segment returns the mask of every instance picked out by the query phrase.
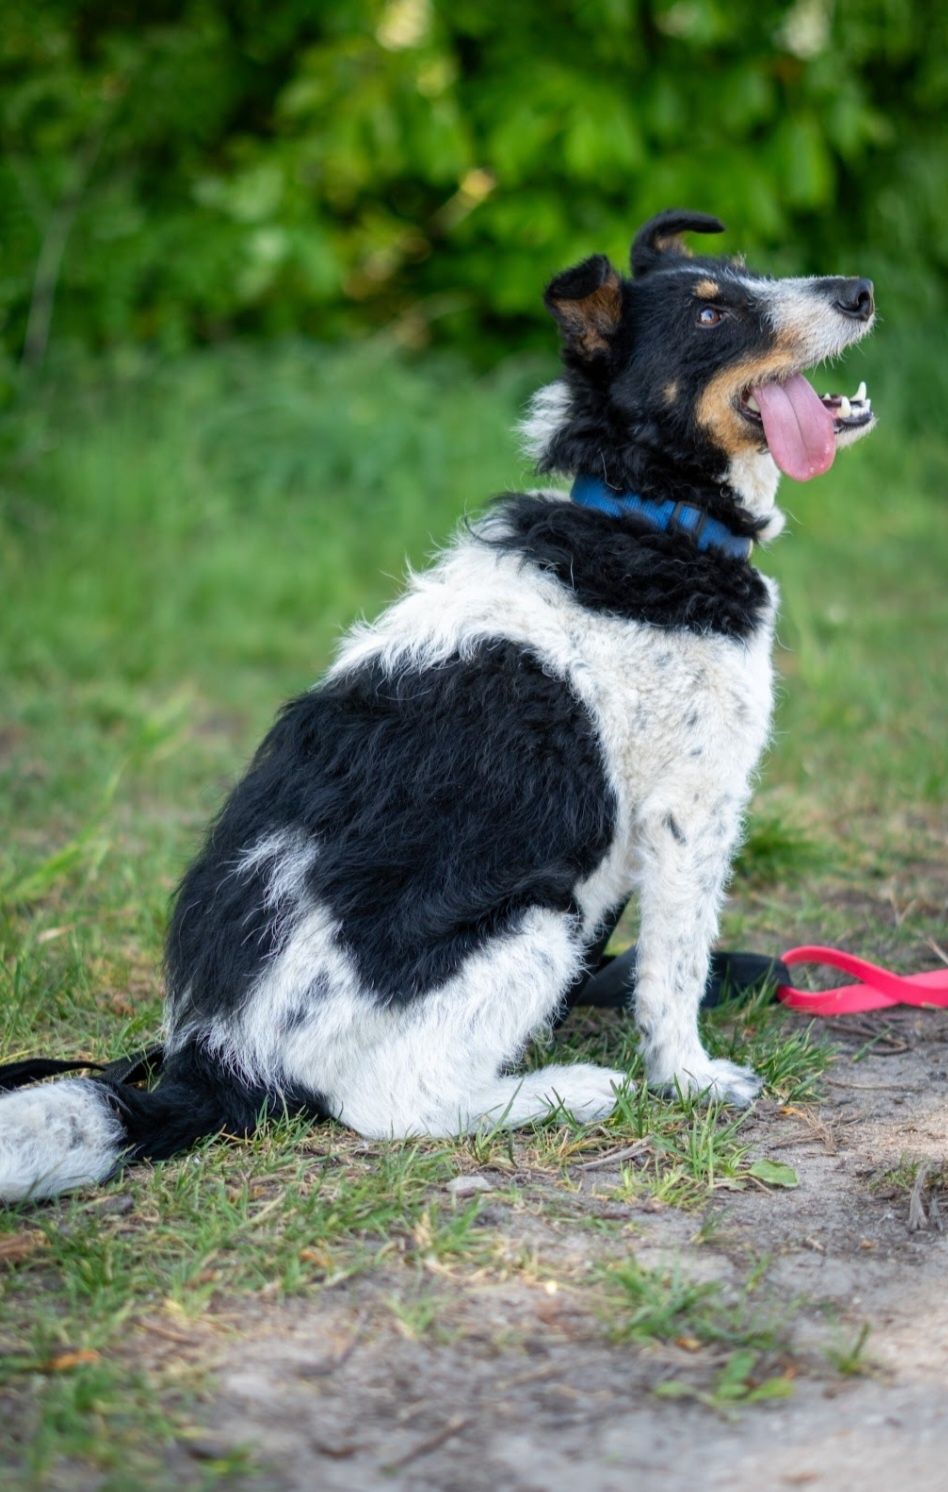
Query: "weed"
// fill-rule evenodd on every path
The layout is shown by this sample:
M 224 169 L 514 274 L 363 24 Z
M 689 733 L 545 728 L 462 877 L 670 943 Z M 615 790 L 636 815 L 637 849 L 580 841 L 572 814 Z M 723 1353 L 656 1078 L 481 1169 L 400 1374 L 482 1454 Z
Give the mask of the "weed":
M 827 1359 L 839 1374 L 846 1376 L 860 1376 L 872 1372 L 872 1365 L 867 1359 L 865 1350 L 871 1333 L 871 1326 L 864 1322 L 853 1341 L 842 1345 L 834 1345 L 825 1349 Z
M 765 811 L 753 814 L 734 868 L 736 879 L 746 878 L 754 886 L 788 885 L 797 882 L 809 874 L 827 869 L 833 862 L 829 845 L 791 822 L 784 814 Z
M 419 1294 L 410 1296 L 406 1295 L 388 1297 L 387 1304 L 403 1335 L 412 1340 L 418 1340 L 429 1334 L 436 1334 L 440 1340 L 446 1340 L 446 1334 L 438 1328 L 439 1317 L 443 1309 L 442 1304 L 437 1297 L 430 1294 Z
M 750 1404 L 792 1393 L 793 1364 L 790 1357 L 788 1325 L 793 1309 L 787 1306 L 779 1314 L 771 1307 L 752 1304 L 751 1298 L 766 1270 L 766 1261 L 761 1261 L 740 1290 L 728 1293 L 719 1283 L 690 1281 L 680 1269 L 648 1270 L 631 1259 L 604 1272 L 612 1335 L 616 1341 L 656 1339 L 697 1355 L 702 1349 L 714 1349 L 718 1360 L 723 1347 L 724 1360 L 709 1383 L 697 1383 L 693 1377 L 665 1377 L 654 1386 L 661 1397 L 690 1397 L 726 1413 L 738 1404 Z M 705 1369 L 707 1359 L 695 1359 Z
M 731 1353 L 708 1387 L 702 1388 L 695 1384 L 678 1378 L 664 1379 L 655 1386 L 656 1395 L 666 1398 L 690 1398 L 728 1417 L 733 1417 L 735 1408 L 790 1396 L 793 1391 L 793 1377 L 786 1371 L 769 1374 L 761 1366 L 761 1352 L 745 1348 Z

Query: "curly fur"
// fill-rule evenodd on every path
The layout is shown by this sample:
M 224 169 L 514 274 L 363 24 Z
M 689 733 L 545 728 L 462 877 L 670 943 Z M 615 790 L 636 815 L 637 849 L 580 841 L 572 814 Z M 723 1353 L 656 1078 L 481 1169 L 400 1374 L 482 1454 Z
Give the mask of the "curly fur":
M 336 1118 L 368 1136 L 442 1135 L 534 1121 L 564 1107 L 584 1121 L 608 1114 L 628 1075 L 583 1063 L 515 1071 L 527 1041 L 556 1024 L 630 895 L 640 898 L 635 1010 L 649 1082 L 746 1104 L 759 1088 L 754 1073 L 706 1053 L 696 1023 L 727 874 L 770 719 L 776 588 L 745 560 L 699 551 L 686 536 L 652 533 L 642 521 L 572 506 L 565 492 L 509 493 L 451 544 L 376 621 L 353 628 L 323 682 L 287 705 L 218 816 L 178 892 L 167 948 L 167 1058 L 157 1088 L 139 1093 L 111 1079 L 68 1079 L 0 1096 L 0 1197 L 40 1197 L 102 1179 L 126 1159 L 165 1157 L 220 1129 L 242 1134 L 281 1108 Z M 704 215 L 671 213 L 646 225 L 635 240 L 636 280 L 623 279 L 600 254 L 553 280 L 545 298 L 563 333 L 565 377 L 535 399 L 525 431 L 541 471 L 598 475 L 616 489 L 688 502 L 750 537 L 778 530 L 773 464 L 724 401 L 720 428 L 708 419 L 710 381 L 782 356 L 790 338 L 829 347 L 862 333 L 834 309 L 824 281 L 796 282 L 782 292 L 725 261 L 686 259 L 679 235 L 720 227 Z M 699 307 L 711 292 L 736 309 L 714 341 L 700 332 Z M 13 1064 L 6 1086 L 44 1072 L 43 1064 Z

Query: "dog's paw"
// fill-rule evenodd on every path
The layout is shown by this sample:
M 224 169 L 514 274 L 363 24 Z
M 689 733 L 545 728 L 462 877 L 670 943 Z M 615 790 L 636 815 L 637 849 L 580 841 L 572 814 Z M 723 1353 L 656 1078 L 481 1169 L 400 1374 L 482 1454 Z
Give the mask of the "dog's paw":
M 745 1108 L 758 1096 L 763 1082 L 754 1071 L 725 1059 L 713 1059 L 703 1054 L 700 1058 L 683 1063 L 670 1078 L 650 1079 L 650 1085 L 668 1091 L 678 1088 L 683 1094 L 698 1095 Z
M 629 1088 L 628 1075 L 620 1070 L 611 1070 L 592 1064 L 570 1064 L 542 1070 L 547 1100 L 553 1108 L 563 1108 L 579 1122 L 586 1123 L 606 1117 L 615 1108 L 618 1091 Z

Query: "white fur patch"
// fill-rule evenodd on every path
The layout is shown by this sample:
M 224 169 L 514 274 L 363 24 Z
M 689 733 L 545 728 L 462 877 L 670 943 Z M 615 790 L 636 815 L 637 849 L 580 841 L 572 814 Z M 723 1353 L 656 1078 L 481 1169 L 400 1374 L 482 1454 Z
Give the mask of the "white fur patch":
M 121 1152 L 124 1134 L 122 1123 L 96 1083 L 85 1079 L 65 1079 L 0 1095 L 0 1199 L 7 1202 L 45 1198 L 108 1178 Z
M 487 1126 L 520 1124 L 543 1117 L 559 1104 L 584 1117 L 600 1117 L 615 1105 L 614 1085 L 622 1085 L 625 1075 L 592 1067 L 561 1067 L 522 1076 L 505 1076 L 500 1070 L 518 1058 L 529 1038 L 552 1020 L 563 993 L 581 969 L 582 944 L 572 919 L 536 908 L 526 914 L 519 930 L 498 937 L 467 959 L 459 973 L 440 988 L 402 1006 L 386 1006 L 364 988 L 325 911 L 314 908 L 298 926 L 284 952 L 264 974 L 239 1021 L 218 1025 L 206 1037 L 209 1048 L 243 1078 L 318 1093 L 334 1115 L 366 1137 L 396 1138 L 422 1134 L 448 1136 Z M 306 1010 L 308 990 L 314 990 L 307 1014 L 288 1022 L 287 1017 Z
M 268 873 L 264 897 L 265 905 L 273 914 L 279 935 L 296 912 L 303 896 L 307 876 L 318 853 L 318 845 L 301 830 L 286 830 L 273 833 L 262 838 L 239 859 L 235 874 L 243 876 L 251 874 L 266 866 Z
M 732 457 L 724 478 L 737 495 L 744 509 L 755 518 L 767 520 L 764 528 L 758 532 L 757 540 L 766 542 L 778 536 L 785 528 L 785 515 L 774 504 L 781 474 L 769 452 L 750 451 Z
M 869 333 L 874 323 L 874 317 L 859 323 L 841 313 L 832 314 L 820 277 L 790 277 L 774 280 L 740 275 L 740 281 L 754 297 L 775 332 L 791 336 L 798 346 L 801 364 L 811 366 L 837 356 L 848 347 Z
M 570 392 L 565 379 L 559 379 L 541 388 L 533 395 L 528 408 L 528 412 L 518 426 L 523 451 L 535 464 L 539 464 L 551 445 L 553 439 L 566 423 L 570 412 Z

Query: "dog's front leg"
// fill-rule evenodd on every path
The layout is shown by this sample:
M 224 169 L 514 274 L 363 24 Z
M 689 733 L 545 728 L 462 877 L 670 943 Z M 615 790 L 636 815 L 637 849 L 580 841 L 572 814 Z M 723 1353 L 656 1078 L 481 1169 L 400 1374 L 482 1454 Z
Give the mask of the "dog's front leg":
M 732 854 L 740 829 L 743 798 L 723 794 L 705 784 L 691 784 L 686 791 L 649 806 L 640 821 L 641 883 L 635 1018 L 642 1034 L 647 1077 L 651 1086 L 670 1090 L 677 1083 L 684 1092 L 701 1092 L 744 1106 L 759 1092 L 760 1081 L 751 1070 L 722 1059 L 712 1059 L 704 1049 L 698 1031 L 698 1009 L 707 978 L 710 952 L 717 933 L 718 915 Z

